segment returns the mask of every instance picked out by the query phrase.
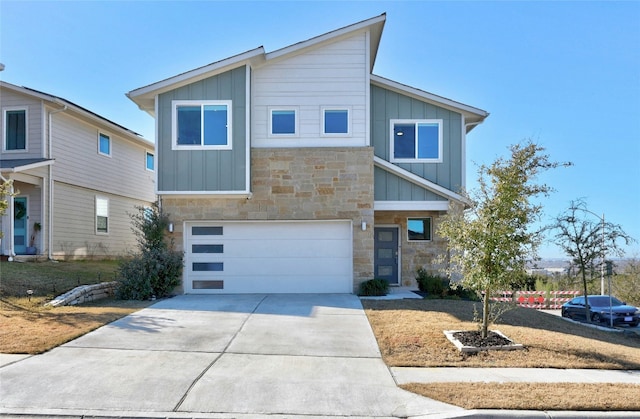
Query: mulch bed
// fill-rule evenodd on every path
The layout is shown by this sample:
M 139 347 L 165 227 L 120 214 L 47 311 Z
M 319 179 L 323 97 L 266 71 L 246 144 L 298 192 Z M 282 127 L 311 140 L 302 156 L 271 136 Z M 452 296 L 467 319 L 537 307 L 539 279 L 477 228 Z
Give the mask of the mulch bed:
M 476 347 L 478 348 L 510 345 L 514 342 L 490 330 L 486 338 L 482 338 L 480 331 L 463 331 L 461 332 L 457 332 L 452 335 L 465 346 Z

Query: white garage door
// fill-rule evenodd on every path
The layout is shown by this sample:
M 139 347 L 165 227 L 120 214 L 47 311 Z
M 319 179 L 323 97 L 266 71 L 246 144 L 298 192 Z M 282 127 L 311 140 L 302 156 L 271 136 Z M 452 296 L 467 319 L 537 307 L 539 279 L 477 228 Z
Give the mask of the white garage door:
M 301 221 L 297 222 L 263 221 L 241 222 L 185 222 L 185 293 L 353 293 L 352 244 L 352 232 L 351 221 Z

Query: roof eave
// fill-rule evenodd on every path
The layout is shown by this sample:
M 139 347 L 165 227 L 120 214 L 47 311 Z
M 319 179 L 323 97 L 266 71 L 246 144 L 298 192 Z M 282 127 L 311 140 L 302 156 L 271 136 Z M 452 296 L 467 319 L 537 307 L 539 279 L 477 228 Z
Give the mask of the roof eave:
M 155 97 L 160 94 L 207 78 L 248 63 L 255 65 L 264 60 L 264 47 L 259 47 L 231 57 L 188 71 L 149 85 L 127 92 L 126 96 L 139 106 L 140 109 L 148 112 L 153 115 L 155 111 Z
M 31 96 L 59 107 L 65 107 L 82 116 L 96 123 L 108 126 L 110 130 L 114 131 L 126 136 L 130 140 L 137 142 L 143 145 L 153 147 L 154 143 L 146 139 L 136 132 L 130 129 L 116 123 L 102 116 L 72 102 L 66 99 L 27 87 L 14 85 L 8 82 L 0 81 L 0 86 L 25 95 Z
M 480 123 L 489 116 L 488 112 L 478 108 L 440 96 L 403 84 L 394 81 L 377 75 L 371 74 L 371 83 L 375 85 L 393 90 L 403 94 L 411 96 L 419 100 L 425 101 L 446 109 L 459 113 L 465 116 L 465 122 L 469 124 L 467 132 Z
M 273 60 L 288 55 L 298 53 L 305 49 L 314 47 L 341 37 L 348 36 L 356 32 L 369 30 L 371 32 L 370 53 L 370 72 L 372 71 L 386 19 L 386 12 L 381 15 L 352 24 L 326 33 L 271 52 L 266 54 L 266 60 Z
M 470 206 L 471 202 L 464 196 L 434 183 L 406 170 L 377 156 L 374 156 L 374 165 L 412 183 L 436 194 L 465 205 L 466 206 Z

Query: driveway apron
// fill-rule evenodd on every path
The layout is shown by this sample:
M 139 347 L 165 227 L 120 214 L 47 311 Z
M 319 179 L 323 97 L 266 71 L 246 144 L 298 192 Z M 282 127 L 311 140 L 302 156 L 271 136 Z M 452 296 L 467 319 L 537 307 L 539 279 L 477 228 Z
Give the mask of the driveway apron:
M 0 414 L 46 414 L 121 415 L 167 417 L 182 417 L 189 413 L 208 414 L 212 417 L 225 414 L 252 415 L 401 417 L 450 413 L 460 413 L 462 409 L 431 400 L 399 389 L 381 358 L 374 336 L 358 298 L 347 294 L 276 294 L 272 295 L 186 295 L 164 300 L 41 355 L 26 358 L 0 368 Z

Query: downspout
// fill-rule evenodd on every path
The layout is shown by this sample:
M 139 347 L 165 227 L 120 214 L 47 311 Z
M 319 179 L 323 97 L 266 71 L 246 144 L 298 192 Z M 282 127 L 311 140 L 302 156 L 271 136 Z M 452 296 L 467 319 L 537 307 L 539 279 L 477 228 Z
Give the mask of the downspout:
M 8 214 L 9 224 L 8 222 L 9 227 L 8 236 L 9 236 L 8 257 L 8 261 L 12 262 L 15 255 L 14 248 L 14 236 L 13 232 L 14 228 L 14 188 L 12 183 L 9 190 Z M 0 173 L 0 179 L 4 182 L 10 181 Z
M 53 179 L 53 164 L 48 164 L 48 195 L 47 232 L 48 259 L 53 260 L 52 246 L 53 240 L 53 188 L 54 184 Z M 52 115 L 65 111 L 69 108 L 64 103 L 62 108 L 49 112 L 48 119 L 48 147 L 47 158 L 52 159 L 53 152 L 52 143 Z

